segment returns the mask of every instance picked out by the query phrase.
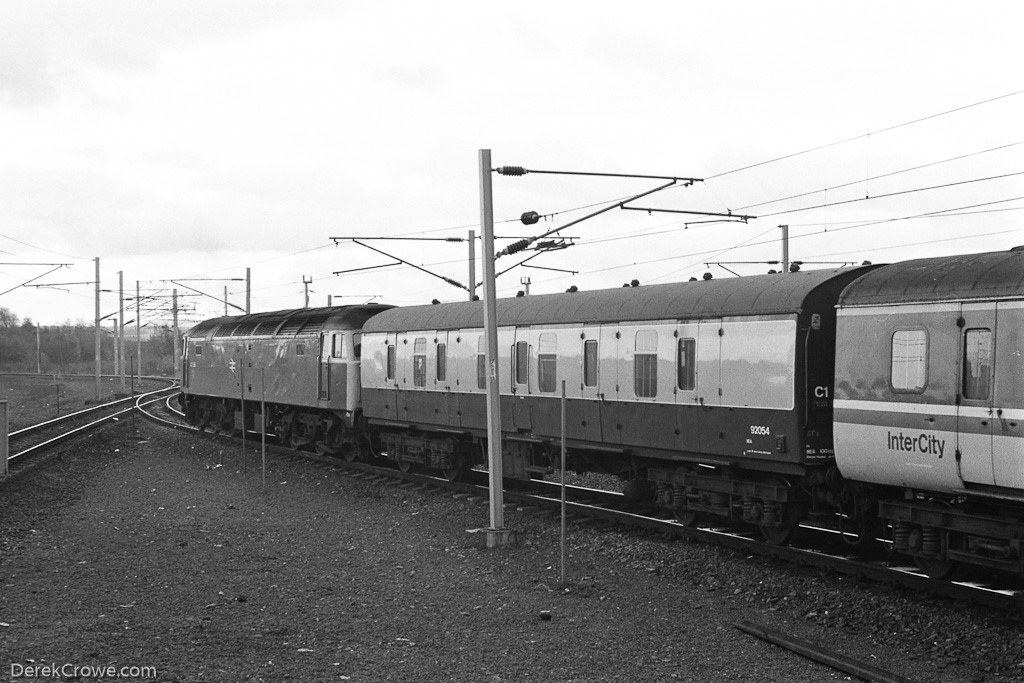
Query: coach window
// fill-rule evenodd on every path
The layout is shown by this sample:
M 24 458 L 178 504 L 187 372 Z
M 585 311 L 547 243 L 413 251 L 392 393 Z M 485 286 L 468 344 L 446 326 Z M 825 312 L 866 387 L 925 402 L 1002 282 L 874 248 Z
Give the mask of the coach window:
M 387 348 L 386 375 L 386 380 L 392 380 L 395 378 L 396 370 L 396 346 L 388 343 Z
M 891 356 L 891 384 L 893 389 L 898 392 L 915 393 L 922 393 L 927 383 L 927 371 L 928 341 L 927 332 L 921 328 L 913 330 L 900 330 L 895 332 L 892 337 Z
M 538 387 L 540 392 L 551 393 L 556 392 L 557 378 L 557 335 L 553 333 L 544 333 L 539 335 L 538 362 Z
M 515 384 L 524 385 L 528 384 L 529 374 L 529 344 L 525 341 L 520 341 L 515 344 L 514 363 L 514 370 Z
M 477 365 L 477 383 L 478 389 L 486 389 L 486 380 L 487 376 L 486 367 L 486 343 L 484 335 L 478 338 Z
M 963 398 L 974 400 L 987 400 L 991 394 L 992 360 L 992 335 L 990 329 L 967 329 L 965 333 L 963 373 Z
M 427 342 L 426 338 L 416 338 L 414 342 L 413 363 L 413 374 L 414 386 L 421 387 L 425 387 L 426 383 L 426 352 Z
M 678 377 L 677 382 L 678 389 L 682 390 L 691 391 L 695 389 L 696 372 L 695 371 L 695 339 L 689 338 L 678 339 L 677 354 Z
M 657 396 L 657 330 L 641 330 L 636 333 L 635 342 L 634 367 L 634 382 L 635 396 L 643 398 L 648 398 Z
M 446 353 L 446 343 L 438 343 L 436 346 L 436 379 L 438 382 L 442 382 L 446 381 L 446 368 L 447 364 Z
M 584 344 L 583 373 L 583 384 L 587 387 L 596 387 L 598 380 L 598 344 L 597 340 L 586 340 Z

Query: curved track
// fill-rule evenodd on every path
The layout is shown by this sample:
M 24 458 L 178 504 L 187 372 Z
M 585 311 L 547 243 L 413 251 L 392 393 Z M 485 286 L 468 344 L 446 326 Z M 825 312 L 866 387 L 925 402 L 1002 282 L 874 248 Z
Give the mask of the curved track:
M 108 423 L 117 421 L 133 412 L 153 397 L 178 391 L 175 385 L 141 395 L 108 402 L 11 432 L 8 436 L 9 449 L 7 482 L 38 464 L 57 446 L 75 437 L 96 429 Z
M 854 554 L 838 533 L 812 527 L 803 527 L 791 545 L 772 545 L 764 542 L 755 529 L 749 532 L 720 526 L 690 525 L 656 516 L 628 504 L 621 493 L 566 485 L 567 515 L 572 524 L 595 521 L 662 534 L 671 537 L 684 537 L 788 562 L 866 578 L 879 583 L 898 586 L 1000 610 L 1024 614 L 1024 587 L 1002 576 L 980 576 L 968 581 L 948 581 L 929 578 L 909 564 L 889 560 L 880 543 L 874 557 Z M 267 452 L 280 457 L 309 460 L 330 465 L 347 474 L 382 482 L 415 483 L 487 500 L 489 495 L 485 472 L 472 471 L 465 482 L 449 482 L 444 477 L 415 472 L 402 472 L 389 467 L 343 460 L 288 448 L 268 441 Z M 522 482 L 506 480 L 504 498 L 508 502 L 554 512 L 560 508 L 560 484 L 541 481 Z M 185 423 L 183 414 L 171 406 L 171 397 L 139 407 L 143 415 L 162 425 L 237 442 L 239 436 L 223 433 L 204 432 Z

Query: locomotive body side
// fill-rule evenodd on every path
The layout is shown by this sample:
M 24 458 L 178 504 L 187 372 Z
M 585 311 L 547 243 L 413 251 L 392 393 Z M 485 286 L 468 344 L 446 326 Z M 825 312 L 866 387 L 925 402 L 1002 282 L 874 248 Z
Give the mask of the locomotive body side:
M 184 351 L 183 402 L 191 421 L 218 429 L 265 429 L 298 445 L 316 443 L 336 451 L 340 432 L 350 440 L 360 411 L 359 359 L 361 323 L 387 306 L 364 306 L 296 310 L 217 318 L 200 324 L 186 336 Z M 268 407 L 266 416 L 257 412 L 264 401 Z
M 1012 251 L 913 261 L 882 267 L 852 284 L 842 295 L 838 316 L 838 353 L 836 373 L 835 437 L 837 464 L 845 478 L 881 486 L 880 516 L 894 529 L 896 548 L 916 557 L 936 574 L 949 569 L 957 560 L 1024 571 L 1020 540 L 1024 535 L 1024 294 L 1024 251 Z

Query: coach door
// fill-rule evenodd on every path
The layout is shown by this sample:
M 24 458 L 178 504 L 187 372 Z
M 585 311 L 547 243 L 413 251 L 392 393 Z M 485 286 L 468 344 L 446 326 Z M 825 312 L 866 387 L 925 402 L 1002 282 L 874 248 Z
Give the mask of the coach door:
M 318 394 L 319 400 L 324 401 L 330 400 L 331 367 L 330 360 L 333 351 L 335 340 L 341 341 L 338 335 L 324 333 L 321 335 L 319 367 Z
M 995 482 L 997 486 L 1019 489 L 1024 488 L 1024 383 L 1020 379 L 1024 374 L 1024 302 L 1000 302 L 997 307 L 997 323 L 995 353 L 995 372 L 993 431 L 993 465 Z
M 576 438 L 594 441 L 603 441 L 600 408 L 601 348 L 599 327 L 585 327 L 579 339 L 581 357 L 580 380 L 580 392 L 581 400 L 569 402 L 567 420 L 567 438 Z M 568 393 L 572 395 L 574 387 L 568 387 Z
M 607 443 L 622 443 L 622 431 L 621 412 L 619 403 L 620 387 L 620 374 L 625 385 L 622 393 L 627 396 L 632 390 L 632 367 L 625 368 L 624 341 L 620 329 L 614 325 L 605 325 L 600 327 L 599 344 L 599 352 L 602 359 L 598 376 L 598 396 L 600 400 L 600 411 L 603 439 Z
M 677 450 L 698 451 L 700 447 L 699 437 L 702 412 L 698 387 L 698 348 L 699 324 L 694 323 L 678 323 L 673 338 L 674 346 L 674 365 L 673 392 L 675 397 L 676 435 L 675 446 Z M 719 345 L 719 338 L 716 332 L 712 338 L 714 348 Z M 717 374 L 717 363 L 709 381 L 713 381 Z
M 964 324 L 959 330 L 960 340 L 959 369 L 961 402 L 957 409 L 957 451 L 961 478 L 965 482 L 989 485 L 995 484 L 993 465 L 993 426 L 999 422 L 995 414 L 994 397 L 996 311 L 993 303 L 983 304 L 964 304 L 960 313 Z
M 511 354 L 512 358 L 512 412 L 514 428 L 520 431 L 532 431 L 532 418 L 531 413 L 534 401 L 532 396 L 536 380 L 531 381 L 531 369 L 534 352 L 531 342 L 531 330 L 527 328 L 516 328 Z

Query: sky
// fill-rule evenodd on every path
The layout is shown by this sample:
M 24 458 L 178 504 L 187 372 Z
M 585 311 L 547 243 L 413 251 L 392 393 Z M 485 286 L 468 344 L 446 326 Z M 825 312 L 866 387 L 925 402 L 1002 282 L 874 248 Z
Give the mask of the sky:
M 111 327 L 119 311 L 119 272 L 125 283 L 126 321 L 133 321 L 137 286 L 142 323 L 169 325 L 172 289 L 178 289 L 181 327 L 215 315 L 244 310 L 248 268 L 253 312 L 302 307 L 352 304 L 374 301 L 400 305 L 466 300 L 469 294 L 441 277 L 469 285 L 468 232 L 481 236 L 480 150 L 491 150 L 493 168 L 694 178 L 624 205 L 664 211 L 621 210 L 617 204 L 665 183 L 657 179 L 533 173 L 518 177 L 492 174 L 496 248 L 553 230 L 609 206 L 608 210 L 559 232 L 567 249 L 522 252 L 496 260 L 498 297 L 620 286 L 635 279 L 642 285 L 767 272 L 782 255 L 780 224 L 789 226 L 789 255 L 806 269 L 1006 249 L 1024 243 L 1024 83 L 1019 32 L 1024 6 L 1017 2 L 654 2 L 411 2 L 216 0 L 5 0 L 0 5 L 0 306 L 39 324 L 94 323 L 95 258 L 100 259 L 101 315 Z M 518 220 L 528 210 L 543 216 L 534 226 Z M 745 221 L 680 212 L 750 216 Z

